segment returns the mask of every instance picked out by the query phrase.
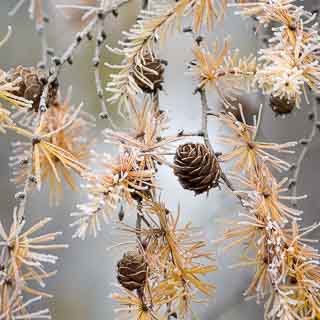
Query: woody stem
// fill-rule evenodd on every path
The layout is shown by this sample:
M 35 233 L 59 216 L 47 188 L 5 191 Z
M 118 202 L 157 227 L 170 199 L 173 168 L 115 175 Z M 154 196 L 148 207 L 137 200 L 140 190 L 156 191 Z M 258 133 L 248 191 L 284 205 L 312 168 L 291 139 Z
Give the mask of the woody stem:
M 141 236 L 142 218 L 142 202 L 143 201 L 139 200 L 137 205 L 137 209 L 136 226 L 136 232 L 137 240 L 138 244 L 141 244 Z
M 207 147 L 212 153 L 216 161 L 218 161 L 217 155 L 215 153 L 209 138 L 208 131 L 208 120 L 209 110 L 207 97 L 205 87 L 197 89 L 200 95 L 202 108 L 201 125 L 201 129 L 200 133 L 204 140 L 204 142 Z M 220 176 L 223 181 L 228 188 L 235 194 L 240 201 L 241 205 L 245 207 L 244 203 L 244 199 L 238 194 L 234 193 L 235 189 L 233 185 L 221 168 L 220 169 L 221 171 Z
M 293 174 L 289 184 L 289 189 L 292 188 L 292 194 L 293 198 L 291 202 L 293 206 L 297 207 L 297 198 L 296 200 L 297 192 L 297 183 L 305 156 L 306 156 L 310 148 L 310 146 L 315 137 L 319 127 L 318 116 L 319 118 L 318 111 L 318 107 L 319 101 L 317 97 L 312 98 L 312 106 L 313 110 L 309 118 L 312 122 L 312 126 L 308 136 L 304 139 L 301 139 L 300 144 L 303 146 L 297 160 L 293 168 Z
M 199 89 L 199 90 L 201 101 L 202 110 L 201 125 L 201 130 L 205 144 L 210 151 L 214 154 L 213 148 L 210 142 L 208 134 L 208 113 L 209 109 L 208 104 L 206 92 L 205 88 L 204 88 Z

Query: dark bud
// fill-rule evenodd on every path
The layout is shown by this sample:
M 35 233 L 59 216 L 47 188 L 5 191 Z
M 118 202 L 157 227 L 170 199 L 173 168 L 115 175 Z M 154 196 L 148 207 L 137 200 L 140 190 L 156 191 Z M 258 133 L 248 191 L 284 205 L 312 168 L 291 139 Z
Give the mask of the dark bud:
M 292 32 L 296 31 L 297 26 L 296 23 L 292 22 L 294 23 L 290 23 L 288 26 L 289 30 L 294 31 Z
M 22 167 L 28 164 L 29 162 L 28 158 L 25 158 L 21 160 L 19 164 L 21 167 Z
M 100 59 L 98 57 L 94 57 L 96 58 L 93 58 L 92 62 L 94 67 L 98 67 L 100 63 Z
M 296 169 L 297 167 L 297 165 L 293 163 L 292 165 L 291 163 L 290 170 L 292 171 Z
M 203 37 L 201 36 L 197 36 L 197 39 L 196 37 L 195 41 L 197 44 L 199 46 L 203 40 Z
M 197 61 L 195 60 L 193 60 L 189 62 L 189 65 L 192 66 L 196 66 L 197 65 Z
M 44 76 L 43 76 L 39 77 L 39 79 L 40 83 L 44 86 L 48 83 L 48 79 Z
M 103 92 L 103 90 L 102 89 L 98 89 L 97 94 L 100 99 L 102 99 L 104 97 Z
M 300 144 L 304 146 L 309 144 L 310 140 L 309 142 L 309 139 L 303 138 L 305 139 L 301 139 L 299 142 Z
M 88 34 L 86 35 L 88 40 L 91 41 L 93 38 L 92 34 L 89 32 L 90 33 L 86 33 Z
M 288 186 L 288 189 L 291 189 L 296 186 L 296 180 L 294 179 L 290 179 Z
M 38 63 L 37 66 L 38 69 L 44 70 L 46 67 L 45 63 L 41 61 L 41 62 Z
M 297 278 L 293 276 L 289 276 L 289 280 L 288 278 L 290 284 L 292 285 L 296 285 L 298 282 Z
M 54 55 L 54 49 L 52 48 L 47 48 L 46 53 L 47 51 L 47 55 L 52 56 Z
M 313 112 L 309 112 L 311 113 L 308 113 L 308 119 L 310 120 L 314 120 L 315 118 L 315 114 Z
M 6 277 L 4 280 L 5 285 L 9 287 L 12 287 L 13 285 L 13 281 L 10 277 Z
M 160 59 L 160 63 L 165 66 L 168 66 L 168 61 L 164 59 Z
M 198 86 L 199 87 L 196 87 L 193 93 L 194 94 L 201 93 L 202 88 Z
M 60 66 L 61 64 L 61 59 L 58 57 L 56 56 L 52 58 L 52 62 L 57 66 Z
M 123 206 L 121 205 L 118 215 L 119 221 L 122 222 L 124 220 L 125 214 Z
M 25 192 L 17 192 L 15 195 L 15 199 L 20 201 L 25 199 L 26 195 Z
M 54 78 L 56 79 L 51 83 L 52 87 L 57 88 L 58 88 L 59 84 L 58 78 Z
M 191 26 L 183 28 L 183 32 L 185 33 L 189 33 L 193 32 L 193 30 Z
M 36 176 L 32 175 L 29 176 L 29 181 L 32 183 L 37 184 L 37 180 Z
M 78 33 L 76 36 L 76 42 L 79 43 L 82 41 L 82 37 L 81 33 Z
M 41 113 L 43 113 L 47 112 L 47 108 L 46 105 L 42 104 L 44 105 L 40 105 L 39 109 Z
M 73 59 L 70 55 L 67 59 L 67 61 L 71 66 L 73 63 Z
M 43 22 L 45 23 L 49 23 L 50 21 L 50 19 L 48 15 L 44 15 L 43 18 Z
M 106 32 L 104 30 L 101 32 L 101 36 L 103 40 L 106 40 L 107 36 Z
M 96 39 L 97 43 L 97 46 L 101 46 L 103 44 L 103 40 L 101 36 L 97 37 L 97 41 Z
M 101 10 L 99 11 L 98 11 L 97 15 L 98 19 L 103 20 L 104 20 L 105 16 L 105 13 Z
M 41 138 L 38 136 L 34 136 L 32 139 L 32 145 L 35 145 L 41 142 Z
M 266 191 L 262 193 L 263 197 L 266 199 L 270 197 L 271 196 L 270 192 L 269 192 Z
M 99 115 L 100 119 L 109 119 L 109 116 L 107 112 L 101 112 Z

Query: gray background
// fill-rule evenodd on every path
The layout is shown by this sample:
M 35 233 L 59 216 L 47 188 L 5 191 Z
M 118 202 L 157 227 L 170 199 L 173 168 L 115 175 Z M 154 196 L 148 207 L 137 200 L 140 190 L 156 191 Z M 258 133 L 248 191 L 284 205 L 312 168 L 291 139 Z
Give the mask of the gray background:
M 114 289 L 113 285 L 116 281 L 114 269 L 120 253 L 116 251 L 107 252 L 106 248 L 110 245 L 110 234 L 116 239 L 115 231 L 109 226 L 105 226 L 97 239 L 89 239 L 85 241 L 71 239 L 73 230 L 68 227 L 73 220 L 69 213 L 75 210 L 75 205 L 86 201 L 85 193 L 74 194 L 65 187 L 65 197 L 60 207 L 48 208 L 48 197 L 45 190 L 40 193 L 35 193 L 28 205 L 27 217 L 30 224 L 35 222 L 44 216 L 52 216 L 55 220 L 48 226 L 47 231 L 61 230 L 64 234 L 60 241 L 70 244 L 70 249 L 61 252 L 58 266 L 59 274 L 48 282 L 48 290 L 56 296 L 48 302 L 54 318 L 59 320 L 72 319 L 113 319 L 113 303 L 108 296 Z M 192 42 L 188 35 L 172 35 L 163 50 L 163 57 L 169 60 L 169 65 L 166 71 L 165 91 L 161 94 L 161 107 L 169 111 L 173 133 L 179 129 L 191 130 L 200 127 L 199 98 L 192 95 L 195 84 L 190 77 L 183 77 L 187 63 L 193 58 L 190 49 Z M 237 250 L 231 251 L 223 255 L 219 249 L 212 246 L 212 250 L 217 251 L 217 263 L 220 270 L 210 278 L 217 286 L 217 293 L 206 307 L 194 307 L 200 319 L 228 320 L 239 319 L 262 319 L 262 307 L 252 302 L 243 302 L 242 293 L 249 283 L 252 271 L 242 269 L 231 270 L 227 267 L 237 260 Z M 208 240 L 216 239 L 220 236 L 224 226 L 219 220 L 236 216 L 240 209 L 232 194 L 218 190 L 211 192 L 209 197 L 201 196 L 195 198 L 179 186 L 176 179 L 168 169 L 162 167 L 159 173 L 160 183 L 163 187 L 163 199 L 174 209 L 180 202 L 184 221 L 191 219 L 196 224 L 202 227 Z M 27 6 L 23 7 L 15 17 L 8 17 L 7 13 L 16 1 L 0 0 L 0 34 L 5 34 L 8 24 L 13 26 L 13 35 L 10 40 L 0 51 L 0 67 L 5 70 L 19 64 L 26 66 L 35 65 L 39 59 L 40 45 L 32 23 L 27 16 Z M 95 115 L 99 113 L 99 105 L 95 95 L 94 79 L 90 65 L 93 49 L 92 45 L 86 44 L 79 52 L 73 66 L 64 68 L 62 76 L 63 92 L 67 90 L 68 85 L 72 84 L 74 90 L 73 103 L 84 101 L 87 110 Z M 266 106 L 260 136 L 267 140 L 282 142 L 302 138 L 310 129 L 310 124 L 307 119 L 308 105 L 304 106 L 286 119 L 276 118 Z M 318 169 L 319 155 L 318 135 L 303 163 L 303 173 L 299 181 L 299 193 L 307 193 L 310 198 L 301 204 L 306 211 L 304 223 L 309 224 L 318 219 L 320 202 L 319 191 L 320 174 Z M 256 52 L 257 45 L 250 20 L 243 22 L 232 15 L 227 17 L 225 24 L 217 29 L 210 37 L 209 41 L 231 35 L 233 46 L 239 48 L 244 55 L 251 51 Z M 9 181 L 10 172 L 7 164 L 10 151 L 10 143 L 15 137 L 9 134 L 0 138 L 0 171 L 1 219 L 8 226 L 15 203 L 13 199 L 15 188 Z M 55 12 L 51 6 L 52 21 L 49 31 L 49 46 L 56 48 L 57 55 L 61 53 L 80 26 L 79 22 L 76 18 L 68 19 Z M 139 9 L 139 1 L 133 1 L 130 5 L 121 10 L 119 19 L 108 19 L 107 30 L 110 45 L 115 45 L 121 30 L 126 29 L 132 24 Z M 210 136 L 213 142 L 216 136 L 224 131 L 217 122 L 211 121 L 210 126 Z M 209 96 L 209 104 L 216 110 L 220 108 L 216 96 Z M 262 102 L 255 97 L 250 100 L 253 110 Z M 115 63 L 115 58 L 105 51 L 103 58 Z M 99 143 L 96 149 L 108 152 L 109 146 Z M 100 72 L 106 80 L 109 72 L 104 66 Z M 105 122 L 98 121 L 97 135 L 101 128 L 105 127 Z M 216 150 L 223 150 L 221 146 L 216 145 Z M 120 125 L 122 121 L 114 114 Z

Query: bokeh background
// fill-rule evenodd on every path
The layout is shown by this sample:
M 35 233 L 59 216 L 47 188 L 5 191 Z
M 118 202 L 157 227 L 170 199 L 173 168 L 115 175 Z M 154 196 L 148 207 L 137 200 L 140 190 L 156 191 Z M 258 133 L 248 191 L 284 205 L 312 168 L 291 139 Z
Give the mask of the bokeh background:
M 86 202 L 86 196 L 81 192 L 74 194 L 66 186 L 63 201 L 59 207 L 49 207 L 47 190 L 34 194 L 28 204 L 27 215 L 28 223 L 32 224 L 47 215 L 54 218 L 48 227 L 48 231 L 64 231 L 60 241 L 69 244 L 70 248 L 59 253 L 58 275 L 48 281 L 48 290 L 56 296 L 48 302 L 54 319 L 65 320 L 69 319 L 86 320 L 113 319 L 115 306 L 109 296 L 114 290 L 116 262 L 121 255 L 120 251 L 106 251 L 118 237 L 112 226 L 104 226 L 97 239 L 90 238 L 86 241 L 72 240 L 73 230 L 68 226 L 74 220 L 69 214 L 76 210 L 76 204 Z M 195 84 L 191 78 L 185 75 L 187 63 L 192 60 L 192 38 L 186 34 L 175 34 L 169 38 L 163 50 L 163 58 L 169 61 L 165 77 L 165 89 L 160 95 L 161 108 L 169 111 L 171 122 L 171 131 L 176 133 L 178 129 L 194 130 L 200 126 L 200 109 L 199 98 L 192 95 Z M 216 284 L 217 292 L 208 305 L 194 308 L 200 320 L 254 320 L 263 318 L 263 308 L 252 301 L 248 302 L 243 301 L 242 292 L 246 289 L 252 275 L 252 270 L 242 269 L 230 269 L 229 266 L 237 260 L 238 249 L 223 254 L 221 248 L 211 245 L 217 256 L 218 271 L 209 280 Z M 163 189 L 162 197 L 173 210 L 180 203 L 184 221 L 190 221 L 204 229 L 204 234 L 208 241 L 219 238 L 224 228 L 221 219 L 235 217 L 241 209 L 232 195 L 224 188 L 211 192 L 209 196 L 194 196 L 180 187 L 171 171 L 162 167 L 159 173 L 160 183 Z M 34 22 L 29 19 L 26 5 L 13 17 L 9 17 L 7 13 L 16 4 L 16 0 L 0 0 L 0 35 L 5 35 L 8 25 L 13 26 L 13 34 L 8 42 L 0 51 L 0 67 L 5 70 L 17 65 L 32 66 L 36 65 L 40 58 L 40 42 L 34 28 Z M 94 48 L 92 43 L 86 43 L 77 53 L 73 66 L 66 66 L 63 70 L 60 81 L 62 92 L 66 92 L 69 86 L 73 86 L 73 102 L 77 104 L 84 101 L 86 111 L 98 116 L 100 106 L 95 95 L 94 77 L 91 62 Z M 259 137 L 269 141 L 280 142 L 297 140 L 307 135 L 310 129 L 310 122 L 307 117 L 310 107 L 305 105 L 285 119 L 275 117 L 269 107 L 265 104 Z M 298 188 L 299 194 L 308 194 L 309 198 L 299 205 L 305 210 L 304 222 L 306 225 L 318 220 L 320 203 L 319 190 L 320 173 L 319 169 L 320 153 L 317 135 L 303 163 L 303 172 L 299 180 Z M 49 46 L 55 49 L 57 55 L 61 54 L 82 25 L 79 12 L 73 11 L 62 12 L 55 9 L 55 3 L 71 4 L 76 1 L 64 0 L 58 1 L 43 0 L 48 9 L 51 22 L 48 29 Z M 230 36 L 232 40 L 232 45 L 240 49 L 241 54 L 256 53 L 258 45 L 253 29 L 253 23 L 249 20 L 243 21 L 231 13 L 226 16 L 224 24 L 207 37 L 208 42 Z M 15 187 L 10 181 L 10 170 L 7 163 L 11 150 L 10 142 L 14 141 L 15 136 L 8 134 L 0 138 L 0 192 L 1 206 L 0 219 L 8 227 L 11 219 L 14 202 Z M 115 46 L 121 37 L 121 30 L 127 30 L 134 22 L 140 9 L 141 1 L 133 0 L 129 4 L 122 8 L 118 18 L 107 19 L 106 29 L 109 45 Z M 260 104 L 266 102 L 258 95 L 247 97 L 248 114 L 256 111 Z M 216 136 L 225 131 L 218 122 L 210 121 L 210 136 L 213 142 Z M 102 60 L 111 63 L 119 62 L 118 58 L 104 50 Z M 221 106 L 216 96 L 210 95 L 209 100 L 210 107 L 217 111 Z M 100 152 L 109 152 L 109 146 L 103 143 L 100 135 L 96 149 Z M 98 138 L 100 130 L 109 125 L 105 120 L 98 120 L 96 130 Z M 109 70 L 102 65 L 101 74 L 105 83 L 108 79 Z M 115 107 L 111 107 L 113 117 L 118 124 L 122 124 Z M 215 144 L 216 151 L 223 151 L 222 147 Z M 311 5 L 316 6 L 320 1 L 310 1 Z M 315 232 L 315 237 L 319 238 L 320 234 Z M 94 4 L 95 0 L 87 1 Z

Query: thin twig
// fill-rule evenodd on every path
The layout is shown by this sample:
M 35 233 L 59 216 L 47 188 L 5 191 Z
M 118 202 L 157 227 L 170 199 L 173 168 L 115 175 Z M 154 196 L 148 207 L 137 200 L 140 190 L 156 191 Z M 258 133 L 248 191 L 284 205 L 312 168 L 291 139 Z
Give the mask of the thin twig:
M 44 69 L 48 69 L 48 50 L 46 32 L 45 23 L 50 21 L 44 16 L 43 7 L 43 3 L 40 1 L 33 6 L 30 3 L 29 13 L 30 11 L 30 18 L 35 21 L 35 28 L 40 37 L 41 41 L 41 47 L 42 57 L 39 66 Z M 24 184 L 23 191 L 16 193 L 15 197 L 19 201 L 17 218 L 20 223 L 24 222 L 25 216 L 26 206 L 28 197 L 33 183 L 36 183 L 36 179 L 33 175 L 33 162 L 35 145 L 33 140 L 29 152 L 28 166 L 27 171 L 27 176 Z M 37 116 L 36 121 L 34 128 L 34 135 L 36 135 L 38 128 L 41 124 L 46 110 L 45 108 L 39 108 L 39 112 Z M 9 13 L 9 17 L 15 15 L 16 13 L 24 3 L 26 1 L 20 0 L 16 5 Z M 49 83 L 44 88 L 42 95 L 46 97 L 48 96 L 49 88 Z
M 142 213 L 141 218 L 141 220 L 145 223 L 147 227 L 151 228 L 152 226 L 151 225 L 144 215 Z
M 206 92 L 205 88 L 201 88 L 195 92 L 199 92 L 201 99 L 202 114 L 201 118 L 202 120 L 201 125 L 201 129 L 200 133 L 204 140 L 204 142 L 207 147 L 212 153 L 216 161 L 220 161 L 219 160 L 213 148 L 209 138 L 208 131 L 208 115 L 210 115 L 207 98 Z M 240 202 L 243 207 L 246 207 L 244 200 L 241 195 L 234 192 L 235 190 L 232 183 L 231 182 L 221 168 L 219 169 L 221 170 L 220 175 L 221 179 L 234 195 L 236 195 Z
M 44 69 L 48 69 L 48 47 L 47 42 L 46 29 L 43 24 L 37 31 L 41 39 L 42 54 L 42 58 L 38 66 Z
M 193 132 L 189 132 L 185 131 L 183 129 L 181 130 L 177 133 L 177 137 L 203 137 L 203 133 L 202 130 L 197 131 Z
M 18 207 L 18 219 L 21 224 L 25 219 L 25 212 L 27 201 L 28 198 L 31 191 L 32 185 L 32 184 L 37 183 L 36 179 L 33 174 L 33 163 L 34 157 L 35 143 L 33 139 L 32 138 L 29 154 L 28 161 L 27 176 L 24 185 L 23 191 L 19 192 L 15 195 L 16 199 L 20 201 Z M 43 118 L 45 114 L 45 112 L 41 112 L 39 108 L 38 120 L 34 128 L 34 137 L 36 137 L 36 133 L 43 120 Z
M 47 84 L 45 86 L 41 96 L 40 103 L 40 108 L 46 109 L 49 90 L 49 87 L 55 82 L 56 82 L 63 67 L 66 63 L 73 64 L 73 56 L 76 49 L 82 44 L 85 39 L 91 39 L 91 34 L 93 30 L 97 29 L 99 22 L 111 13 L 112 13 L 117 9 L 129 2 L 131 0 L 119 0 L 114 3 L 106 8 L 102 9 L 98 8 L 97 7 L 96 14 L 88 24 L 84 27 L 82 31 L 78 32 L 72 42 L 64 52 L 61 57 L 54 57 L 53 59 L 54 67 L 50 69 L 50 74 L 47 80 Z
M 317 98 L 312 98 L 312 103 L 311 101 L 313 112 L 309 116 L 309 118 L 312 122 L 312 126 L 308 136 L 305 138 L 299 141 L 302 147 L 301 151 L 296 162 L 292 167 L 293 171 L 292 179 L 290 179 L 288 188 L 292 190 L 292 196 L 293 198 L 291 202 L 293 206 L 297 207 L 297 184 L 300 173 L 304 159 L 308 152 L 311 144 L 317 133 L 319 124 L 318 119 L 319 121 L 318 108 L 318 103 Z
M 158 110 L 159 112 L 160 107 L 159 94 L 159 90 L 157 90 L 152 96 L 152 98 L 153 104 L 157 112 Z
M 201 99 L 202 112 L 201 115 L 201 130 L 205 144 L 210 151 L 214 154 L 213 148 L 210 142 L 208 132 L 208 113 L 209 109 L 208 104 L 206 92 L 205 88 L 203 88 L 199 90 L 199 91 Z
M 15 198 L 20 201 L 19 204 L 18 217 L 19 223 L 22 223 L 25 219 L 25 212 L 27 201 L 30 191 L 32 183 L 33 164 L 34 144 L 32 144 L 31 149 L 30 147 L 28 162 L 27 177 L 25 181 L 23 191 L 21 192 L 16 193 Z
M 19 0 L 15 6 L 9 11 L 8 15 L 10 16 L 14 16 L 22 6 L 24 4 L 25 0 Z
M 0 40 L 0 47 L 1 47 L 8 41 L 12 34 L 12 27 L 10 26 L 8 26 L 8 30 L 6 35 L 5 35 L 3 39 Z
M 37 19 L 36 24 L 36 30 L 40 38 L 41 46 L 41 50 L 42 54 L 41 59 L 38 66 L 44 70 L 48 70 L 49 65 L 48 54 L 49 51 L 47 37 L 47 30 L 46 26 L 49 22 L 49 18 L 45 16 L 43 12 L 42 12 L 40 17 Z
M 138 245 L 141 245 L 141 233 L 142 221 L 142 217 L 143 213 L 142 212 L 142 200 L 139 200 L 137 206 L 136 226 L 136 233 Z
M 98 19 L 97 28 L 95 53 L 94 56 L 93 61 L 95 81 L 97 96 L 100 102 L 101 108 L 100 118 L 109 120 L 112 127 L 115 128 L 115 125 L 111 118 L 107 108 L 106 101 L 103 88 L 100 74 L 101 56 L 101 50 L 104 43 L 106 39 L 106 35 L 104 30 L 104 26 L 105 18 L 103 11 L 102 11 L 97 14 Z
M 29 13 L 31 19 L 35 21 L 35 28 L 40 38 L 41 46 L 41 53 L 42 51 L 41 59 L 39 63 L 39 67 L 43 69 L 48 69 L 48 47 L 47 43 L 46 24 L 50 20 L 45 16 L 44 11 L 44 5 L 45 1 L 39 0 L 35 2 L 30 2 Z M 8 13 L 9 16 L 14 16 L 22 6 L 25 2 L 25 0 L 20 0 Z

